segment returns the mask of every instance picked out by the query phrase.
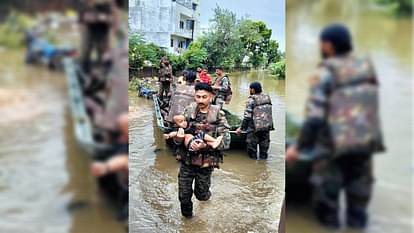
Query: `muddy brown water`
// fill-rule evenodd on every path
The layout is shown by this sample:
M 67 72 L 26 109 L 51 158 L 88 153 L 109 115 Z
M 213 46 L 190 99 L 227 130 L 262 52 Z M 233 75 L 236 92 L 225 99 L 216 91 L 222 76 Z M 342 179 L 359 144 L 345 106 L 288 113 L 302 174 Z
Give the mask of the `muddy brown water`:
M 232 103 L 227 108 L 233 112 L 242 115 L 248 94 L 248 86 L 250 82 L 257 80 L 264 84 L 264 91 L 270 94 L 273 102 L 274 120 L 276 124 L 276 130 L 271 133 L 270 159 L 266 161 L 258 161 L 250 160 L 244 151 L 226 151 L 222 168 L 213 172 L 211 189 L 213 197 L 209 201 L 202 203 L 193 198 L 195 215 L 191 220 L 181 217 L 178 196 L 177 178 L 179 166 L 163 139 L 162 134 L 156 125 L 152 100 L 137 97 L 136 92 L 130 92 L 130 192 L 130 232 L 136 233 L 141 232 L 265 232 L 277 232 L 281 203 L 284 193 L 284 112 L 285 106 L 284 81 L 278 81 L 262 72 L 230 74 L 233 91 Z
M 367 54 L 371 56 L 375 64 L 381 85 L 380 90 L 380 98 L 382 122 L 387 152 L 379 155 L 375 159 L 375 172 L 376 180 L 373 197 L 369 210 L 371 214 L 371 223 L 365 233 L 407 233 L 413 231 L 413 192 L 412 185 L 414 169 L 412 159 L 413 153 L 412 116 L 413 112 L 412 27 L 412 18 L 397 18 L 384 13 L 376 7 L 368 4 L 364 1 L 337 1 L 321 0 L 319 1 L 291 1 L 287 6 L 287 79 L 286 83 L 287 97 L 287 111 L 299 117 L 303 115 L 303 107 L 307 92 L 308 84 L 306 80 L 309 74 L 316 66 L 319 57 L 318 44 L 318 35 L 323 26 L 333 22 L 342 22 L 348 25 L 354 37 L 354 44 L 357 54 Z M 287 232 L 295 233 L 300 232 L 312 233 L 331 232 L 322 228 L 316 223 L 309 208 L 298 208 L 288 207 L 287 218 Z
M 126 232 L 124 225 L 116 221 L 114 211 L 111 206 L 98 191 L 94 178 L 90 176 L 88 155 L 77 145 L 75 140 L 68 101 L 65 77 L 63 73 L 49 72 L 46 67 L 35 67 L 23 65 L 24 51 L 13 51 L 1 48 L 0 53 L 0 198 L 0 232 L 15 233 L 42 233 L 46 232 L 61 233 L 107 233 Z

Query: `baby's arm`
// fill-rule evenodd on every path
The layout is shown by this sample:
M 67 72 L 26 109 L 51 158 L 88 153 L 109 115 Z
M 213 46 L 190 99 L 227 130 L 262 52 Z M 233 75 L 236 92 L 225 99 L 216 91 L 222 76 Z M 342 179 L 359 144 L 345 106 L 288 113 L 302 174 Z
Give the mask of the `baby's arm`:
M 174 131 L 167 134 L 164 134 L 164 137 L 167 139 L 171 138 L 176 137 L 178 132 L 176 131 Z

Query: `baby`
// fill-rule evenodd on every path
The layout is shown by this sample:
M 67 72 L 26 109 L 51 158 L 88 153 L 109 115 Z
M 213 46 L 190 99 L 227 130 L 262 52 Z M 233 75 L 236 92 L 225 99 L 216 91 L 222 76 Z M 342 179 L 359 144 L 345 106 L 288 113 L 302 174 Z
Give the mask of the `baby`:
M 191 149 L 191 145 L 193 142 L 197 143 L 201 143 L 200 141 L 196 141 L 197 139 L 202 141 L 212 148 L 215 149 L 221 144 L 223 137 L 224 136 L 220 136 L 216 138 L 214 138 L 204 132 L 196 133 L 194 128 L 190 127 L 189 126 L 187 121 L 183 115 L 177 115 L 173 117 L 175 124 L 179 127 L 178 131 L 174 131 L 167 134 L 164 134 L 165 139 L 174 138 L 172 137 L 184 138 L 184 141 L 185 145 L 189 150 L 190 151 L 194 151 Z M 209 165 L 207 162 L 203 163 L 202 167 L 208 167 Z

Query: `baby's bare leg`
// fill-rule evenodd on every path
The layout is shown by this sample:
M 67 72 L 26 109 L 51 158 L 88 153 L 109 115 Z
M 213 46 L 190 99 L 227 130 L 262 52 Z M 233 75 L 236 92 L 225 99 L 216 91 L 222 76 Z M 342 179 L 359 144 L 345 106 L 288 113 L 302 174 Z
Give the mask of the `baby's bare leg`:
M 208 145 L 214 149 L 215 149 L 221 144 L 223 137 L 224 136 L 220 136 L 216 138 L 214 138 L 207 134 L 205 134 L 204 140 Z
M 216 139 L 208 134 L 206 133 L 203 140 L 208 144 L 208 143 L 212 143 L 216 142 Z

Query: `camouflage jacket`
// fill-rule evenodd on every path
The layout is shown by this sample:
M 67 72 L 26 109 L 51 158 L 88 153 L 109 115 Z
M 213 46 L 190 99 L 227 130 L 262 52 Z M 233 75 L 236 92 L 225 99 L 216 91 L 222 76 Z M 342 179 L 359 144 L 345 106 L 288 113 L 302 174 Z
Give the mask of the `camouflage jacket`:
M 305 120 L 298 139 L 298 149 L 307 149 L 321 146 L 339 155 L 341 147 L 345 148 L 347 144 L 352 146 L 352 150 L 360 151 L 356 153 L 370 153 L 383 150 L 382 139 L 379 125 L 375 87 L 377 84 L 377 79 L 370 60 L 358 58 L 350 56 L 333 58 L 325 60 L 319 67 L 316 72 L 311 78 L 311 84 L 310 93 L 306 102 L 305 111 Z M 373 139 L 367 143 L 361 139 L 367 137 Z M 338 138 L 344 140 L 339 142 Z M 356 118 L 358 122 L 352 120 Z M 346 149 L 342 151 L 346 154 Z M 359 144 L 362 146 L 354 146 Z
M 173 76 L 172 73 L 172 67 L 173 66 L 169 65 L 160 64 L 159 75 L 159 81 L 162 82 L 168 81 L 172 81 Z
M 211 161 L 210 166 L 217 167 L 218 163 L 222 163 L 222 157 L 221 150 L 228 149 L 230 145 L 231 139 L 229 131 L 230 127 L 227 122 L 224 112 L 221 111 L 219 106 L 211 105 L 208 113 L 204 113 L 197 111 L 196 104 L 197 103 L 193 103 L 187 107 L 184 112 L 184 115 L 187 119 L 189 123 L 189 127 L 196 128 L 195 133 L 203 131 L 211 136 L 216 137 L 223 135 L 223 142 L 221 146 L 216 150 L 209 149 L 201 151 L 196 156 L 193 152 L 193 156 L 184 156 L 183 162 L 189 164 L 197 165 L 201 165 L 200 160 L 202 159 L 201 154 L 210 158 Z
M 320 66 L 312 75 L 310 78 L 310 89 L 308 97 L 305 104 L 305 118 L 298 138 L 297 145 L 298 149 L 302 151 L 311 150 L 316 146 L 322 144 L 327 150 L 332 151 L 332 144 L 330 139 L 326 116 L 327 116 L 328 98 L 329 91 L 332 78 L 330 71 L 324 67 Z
M 261 102 L 261 103 L 270 105 L 270 111 L 271 109 L 271 101 L 269 96 L 265 94 L 256 94 L 254 95 L 249 96 L 247 101 L 246 106 L 243 117 L 243 120 L 241 126 L 241 130 L 244 131 L 248 132 L 252 132 L 256 130 L 256 124 L 262 124 L 259 122 L 255 122 L 255 116 L 257 119 L 256 113 L 255 115 L 255 110 L 258 106 L 257 107 L 257 102 Z M 273 130 L 273 124 L 272 115 L 271 111 L 266 113 L 266 115 L 270 114 L 269 115 L 266 120 L 266 124 L 270 125 L 269 130 Z
M 231 89 L 230 88 L 230 83 L 229 79 L 227 75 L 224 75 L 224 76 L 220 78 L 216 78 L 212 85 L 218 85 L 220 88 L 216 90 L 217 94 L 216 92 L 217 95 L 221 95 L 225 96 L 230 94 Z
M 241 130 L 244 131 L 250 132 L 254 131 L 253 115 L 253 111 L 255 106 L 255 101 L 250 95 L 247 101 L 246 106 L 243 117 L 243 120 L 241 126 Z

